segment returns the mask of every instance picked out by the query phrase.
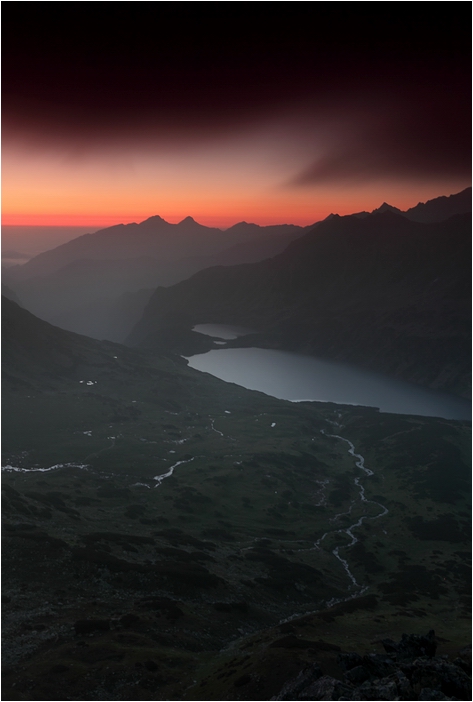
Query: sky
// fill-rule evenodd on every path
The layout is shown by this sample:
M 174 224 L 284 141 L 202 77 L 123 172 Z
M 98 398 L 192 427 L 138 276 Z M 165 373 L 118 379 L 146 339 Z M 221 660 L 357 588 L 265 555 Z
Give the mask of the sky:
M 278 223 L 311 224 L 334 212 L 343 214 L 376 208 L 384 201 L 404 209 L 436 196 L 453 194 L 471 185 L 471 3 L 425 3 L 413 14 L 410 3 L 369 3 L 361 17 L 358 3 L 3 3 L 2 102 L 2 223 L 20 228 L 35 226 L 41 238 L 48 228 L 88 227 L 92 230 L 121 222 L 141 221 L 156 214 L 173 223 L 190 216 L 203 224 L 224 228 L 244 219 L 264 225 Z

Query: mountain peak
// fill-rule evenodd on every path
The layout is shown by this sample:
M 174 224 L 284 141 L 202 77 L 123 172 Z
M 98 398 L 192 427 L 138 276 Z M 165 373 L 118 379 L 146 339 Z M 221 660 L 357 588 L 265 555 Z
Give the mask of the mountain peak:
M 188 216 L 178 223 L 178 225 L 195 224 L 199 224 L 190 216 Z
M 424 202 L 420 202 L 415 206 L 406 211 L 406 216 L 414 221 L 427 222 L 441 221 L 458 214 L 470 213 L 472 210 L 472 189 L 469 187 L 462 191 L 448 196 L 441 196 Z
M 145 226 L 163 224 L 169 224 L 162 217 L 158 215 L 154 215 L 140 222 L 138 226 Z
M 388 211 L 391 212 L 398 214 L 402 214 L 402 212 L 400 209 L 393 206 L 385 202 L 384 201 L 380 207 L 373 210 L 372 213 L 383 213 Z
M 245 221 L 241 221 L 225 229 L 226 232 L 232 234 L 239 234 L 246 235 L 250 233 L 254 233 L 261 230 L 262 228 L 261 226 L 254 223 L 249 223 Z

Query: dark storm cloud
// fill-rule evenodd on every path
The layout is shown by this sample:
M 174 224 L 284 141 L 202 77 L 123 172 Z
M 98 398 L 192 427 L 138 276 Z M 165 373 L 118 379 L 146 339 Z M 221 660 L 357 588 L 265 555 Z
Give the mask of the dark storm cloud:
M 369 23 L 359 16 L 359 4 L 321 3 L 134 3 L 5 3 L 3 9 L 3 113 L 4 139 L 39 145 L 92 149 L 110 145 L 195 142 L 254 125 L 280 111 L 300 110 L 306 103 L 317 116 L 318 103 L 340 105 L 350 122 L 351 100 L 343 94 L 357 95 L 357 102 L 376 92 L 398 98 L 402 123 L 378 111 L 378 124 L 371 119 L 370 134 L 349 128 L 354 141 L 345 143 L 342 133 L 323 158 L 296 179 L 300 184 L 331 178 L 371 175 L 391 169 L 395 172 L 464 168 L 464 155 L 468 150 L 470 71 L 470 4 L 423 6 L 424 15 L 415 21 L 407 4 L 371 5 Z M 461 108 L 458 95 L 466 96 Z

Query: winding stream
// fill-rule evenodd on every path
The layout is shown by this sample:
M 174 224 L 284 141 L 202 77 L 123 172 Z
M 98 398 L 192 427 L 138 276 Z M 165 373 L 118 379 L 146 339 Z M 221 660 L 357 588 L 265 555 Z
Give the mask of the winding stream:
M 155 488 L 160 486 L 164 480 L 172 476 L 174 469 L 180 465 L 188 463 L 192 461 L 196 457 L 191 457 L 190 459 L 179 461 L 172 465 L 166 473 L 153 477 L 156 482 Z
M 1 470 L 7 472 L 14 472 L 27 473 L 40 472 L 42 473 L 61 469 L 62 468 L 74 468 L 83 469 L 87 470 L 90 466 L 86 464 L 76 463 L 61 463 L 45 468 L 34 467 L 32 468 L 25 468 L 13 466 L 9 464 L 2 466 Z
M 361 526 L 364 521 L 377 519 L 386 515 L 389 511 L 385 506 L 378 502 L 366 498 L 364 486 L 360 483 L 360 477 L 355 477 L 354 482 L 359 491 L 359 498 L 362 503 L 377 505 L 380 509 L 380 512 L 373 516 L 363 515 L 349 527 L 327 531 L 315 542 L 314 547 L 320 549 L 321 542 L 328 536 L 332 534 L 340 534 L 345 533 L 350 539 L 350 543 L 343 546 L 336 546 L 332 551 L 333 554 L 342 565 L 352 584 L 350 587 L 360 588 L 360 591 L 356 594 L 361 594 L 366 588 L 358 583 L 355 577 L 351 571 L 347 560 L 340 555 L 340 549 L 348 549 L 354 546 L 358 542 L 358 538 L 354 535 L 353 530 Z M 352 442 L 344 437 L 334 434 L 328 434 L 323 428 L 321 432 L 324 436 L 337 439 L 347 443 L 349 447 L 348 453 L 355 458 L 355 465 L 365 473 L 369 477 L 375 473 L 364 465 L 364 457 L 360 454 L 355 453 L 355 448 Z M 337 514 L 332 521 L 334 521 L 340 517 L 351 513 L 353 507 L 353 503 L 350 508 L 349 512 Z M 339 426 L 339 423 L 331 422 L 336 425 Z

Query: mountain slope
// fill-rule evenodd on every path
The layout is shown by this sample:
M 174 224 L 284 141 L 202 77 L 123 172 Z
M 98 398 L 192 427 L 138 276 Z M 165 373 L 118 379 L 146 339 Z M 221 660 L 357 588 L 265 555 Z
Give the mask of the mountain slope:
M 458 193 L 447 196 L 441 196 L 428 201 L 425 203 L 420 202 L 415 206 L 405 211 L 403 211 L 385 202 L 378 208 L 372 211 L 372 214 L 388 211 L 393 213 L 402 215 L 408 219 L 419 222 L 430 223 L 440 222 L 459 214 L 466 214 L 472 212 L 472 189 L 469 187 Z M 356 216 L 360 218 L 366 217 L 369 213 L 365 211 L 356 213 Z
M 188 368 L 183 360 L 97 341 L 50 326 L 9 300 L 3 301 L 2 532 L 3 697 L 14 700 L 106 699 L 111 700 L 297 698 L 302 685 L 285 685 L 308 665 L 315 680 L 324 673 L 349 700 L 362 696 L 337 659 L 342 649 L 360 655 L 361 672 L 370 679 L 398 673 L 385 660 L 380 639 L 398 640 L 406 629 L 419 636 L 434 628 L 439 638 L 439 655 L 457 656 L 457 650 L 470 641 L 470 485 L 471 423 L 377 413 L 374 409 L 329 404 L 284 402 L 226 383 Z M 432 673 L 461 699 L 468 682 L 460 668 L 421 659 L 409 675 Z M 386 681 L 396 698 L 398 677 Z M 410 685 L 401 679 L 403 695 L 412 697 Z
M 140 223 L 121 224 L 78 237 L 55 248 L 40 254 L 23 265 L 11 268 L 7 274 L 16 280 L 24 280 L 39 276 L 46 276 L 73 262 L 81 260 L 126 260 L 144 257 L 157 258 L 161 263 L 196 257 L 205 257 L 214 255 L 238 244 L 272 236 L 276 239 L 282 236 L 301 235 L 305 228 L 294 225 L 282 225 L 263 227 L 243 222 L 232 227 L 225 231 L 201 225 L 189 217 L 177 224 L 168 223 L 159 216 L 153 216 Z
M 120 296 L 143 288 L 174 284 L 211 265 L 256 261 L 279 253 L 293 240 L 304 233 L 304 228 L 291 225 L 283 225 L 264 227 L 243 222 L 225 231 L 202 226 L 189 217 L 178 224 L 169 224 L 159 217 L 153 217 L 139 224 L 119 225 L 82 236 L 35 257 L 23 265 L 10 268 L 4 274 L 4 280 L 8 281 L 19 295 L 27 309 L 43 319 L 64 328 L 98 338 L 116 339 L 122 341 L 131 329 L 126 311 L 119 320 Z M 105 309 L 112 306 L 117 323 L 111 327 L 107 322 Z M 138 295 L 135 302 L 137 306 L 142 296 Z
M 155 348 L 171 347 L 192 354 L 192 342 L 188 334 L 193 325 L 201 323 L 231 323 L 254 328 L 259 332 L 257 336 L 241 338 L 233 344 L 267 346 L 292 350 L 355 363 L 429 386 L 468 394 L 470 366 L 471 272 L 470 215 L 461 215 L 436 224 L 417 223 L 388 211 L 361 218 L 356 216 L 334 217 L 319 224 L 316 229 L 295 241 L 280 256 L 256 264 L 205 270 L 169 289 L 158 288 L 128 340 L 131 345 Z
M 471 213 L 472 209 L 472 188 L 469 187 L 459 193 L 448 196 L 439 197 L 417 205 L 409 209 L 404 213 L 406 217 L 414 221 L 429 223 L 441 221 L 449 218 L 457 214 Z

